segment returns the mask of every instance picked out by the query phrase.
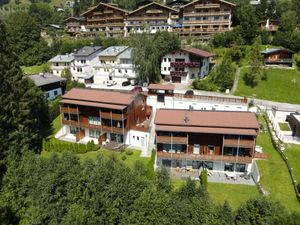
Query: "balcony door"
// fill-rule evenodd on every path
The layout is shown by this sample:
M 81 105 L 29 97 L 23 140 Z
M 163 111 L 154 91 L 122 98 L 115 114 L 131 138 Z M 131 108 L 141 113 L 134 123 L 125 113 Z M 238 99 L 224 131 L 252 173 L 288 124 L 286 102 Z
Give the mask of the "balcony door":
M 200 153 L 200 145 L 198 144 L 194 144 L 193 149 L 193 154 L 195 154 L 199 155 Z

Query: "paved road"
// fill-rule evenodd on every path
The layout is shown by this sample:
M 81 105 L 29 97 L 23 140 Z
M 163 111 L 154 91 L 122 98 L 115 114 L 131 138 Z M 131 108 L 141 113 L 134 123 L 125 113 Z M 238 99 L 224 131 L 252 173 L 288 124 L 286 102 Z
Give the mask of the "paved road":
M 253 99 L 255 105 L 261 105 L 266 107 L 267 108 L 271 108 L 275 107 L 277 110 L 288 111 L 299 111 L 300 113 L 300 105 L 287 103 L 276 102 L 265 100 L 257 99 Z

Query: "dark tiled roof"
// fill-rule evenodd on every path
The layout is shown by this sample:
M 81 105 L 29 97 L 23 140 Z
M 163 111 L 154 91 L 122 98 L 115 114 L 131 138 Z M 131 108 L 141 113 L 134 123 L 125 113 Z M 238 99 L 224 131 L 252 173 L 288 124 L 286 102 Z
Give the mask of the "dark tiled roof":
M 50 84 L 59 82 L 63 82 L 67 80 L 66 79 L 58 76 L 56 76 L 50 73 L 45 73 L 41 74 L 36 74 L 28 76 L 35 84 L 35 85 L 39 87 Z
M 181 50 L 191 54 L 196 55 L 201 57 L 210 58 L 208 57 L 213 57 L 215 54 L 199 49 L 195 48 L 185 48 L 181 49 Z
M 86 46 L 82 48 L 81 49 L 74 53 L 74 57 L 80 57 L 84 56 L 82 57 L 86 56 L 86 57 L 96 52 L 101 50 L 103 48 L 100 46 Z

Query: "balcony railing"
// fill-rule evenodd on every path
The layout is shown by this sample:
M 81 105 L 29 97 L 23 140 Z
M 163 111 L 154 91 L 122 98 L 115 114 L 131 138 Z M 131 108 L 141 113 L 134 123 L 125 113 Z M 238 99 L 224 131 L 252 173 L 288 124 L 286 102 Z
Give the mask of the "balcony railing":
M 136 21 L 151 20 L 168 20 L 168 17 L 166 16 L 164 17 L 129 17 L 128 16 L 127 21 Z
M 200 63 L 196 62 L 171 62 L 171 67 L 176 67 L 174 68 L 183 67 L 200 67 Z
M 127 116 L 127 114 L 123 114 L 123 116 L 122 118 L 122 114 L 112 113 L 112 114 L 109 112 L 101 112 L 101 118 L 106 119 L 121 120 L 126 118 Z
M 221 11 L 217 12 L 196 12 L 184 13 L 183 17 L 184 16 L 185 17 L 189 17 L 204 16 L 218 16 L 229 15 L 232 13 L 229 11 Z
M 204 28 L 200 29 L 202 28 L 196 28 L 198 29 L 194 28 L 177 29 L 174 31 L 180 34 L 187 34 L 204 33 L 210 33 L 225 32 L 229 30 L 229 26 L 228 28 Z
M 198 154 L 200 155 L 185 153 L 171 153 L 167 152 L 157 151 L 157 156 L 162 158 L 177 159 L 197 160 L 214 161 L 236 162 L 241 163 L 252 163 L 252 157 L 246 156 L 230 156 L 214 155 L 210 155 Z
M 195 7 L 195 9 L 210 8 L 219 8 L 220 6 L 220 4 L 196 4 Z
M 184 20 L 184 22 L 183 23 L 188 25 L 189 24 L 207 24 L 218 25 L 220 24 L 225 25 L 230 23 L 232 22 L 228 19 L 229 20 L 224 20 L 215 19 L 211 20 L 191 20 L 193 21 L 189 20 Z
M 72 108 L 68 107 L 70 108 L 66 107 L 61 107 L 60 111 L 62 112 L 60 113 L 66 113 L 75 114 L 79 113 L 79 109 L 77 112 L 77 108 Z
M 281 59 L 265 59 L 264 62 L 267 63 L 271 63 L 269 64 L 276 63 L 291 63 L 294 61 L 291 59 L 287 58 L 283 58 Z
M 67 120 L 63 118 L 62 120 L 62 124 L 66 125 L 75 126 L 79 126 L 79 122 L 77 121 L 71 120 Z
M 238 147 L 253 148 L 254 146 L 254 140 L 247 140 L 239 139 L 241 140 L 235 139 L 224 139 L 224 141 L 223 145 L 229 147 L 236 147 L 240 146 Z
M 168 136 L 157 136 L 157 143 L 166 143 L 171 144 L 169 143 L 178 144 L 187 144 L 187 137 L 176 137 L 172 136 L 174 137 Z
M 187 76 L 187 72 L 181 71 L 171 71 L 170 74 L 172 76 L 180 77 L 185 76 Z

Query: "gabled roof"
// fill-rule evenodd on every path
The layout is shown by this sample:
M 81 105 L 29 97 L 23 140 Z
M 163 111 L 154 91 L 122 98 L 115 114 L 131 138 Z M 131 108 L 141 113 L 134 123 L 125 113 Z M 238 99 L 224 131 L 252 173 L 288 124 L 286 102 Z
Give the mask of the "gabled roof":
M 184 131 L 189 132 L 189 130 L 193 130 L 196 132 L 202 132 L 211 130 L 214 132 L 218 132 L 218 130 L 223 132 L 227 129 L 233 129 L 237 131 L 242 134 L 257 134 L 257 130 L 259 129 L 259 125 L 255 114 L 250 112 L 224 111 L 215 111 L 185 110 L 163 109 L 157 109 L 155 120 L 155 122 L 157 129 L 163 130 L 163 127 L 166 131 L 170 130 L 175 131 Z
M 207 58 L 215 56 L 215 55 L 216 54 L 212 53 L 196 48 L 182 48 L 181 50 L 190 54 L 195 55 L 202 57 Z
M 74 20 L 81 21 L 85 21 L 85 17 L 81 17 L 83 16 L 79 17 L 69 17 L 63 21 L 66 22 L 73 19 Z
M 102 46 L 86 46 L 80 49 L 76 52 L 74 53 L 74 57 L 85 57 L 89 56 L 94 53 L 101 50 L 102 48 Z
M 56 76 L 50 73 L 43 73 L 41 74 L 36 74 L 28 76 L 34 83 L 36 86 L 40 87 L 46 85 L 55 83 L 59 82 L 63 82 L 67 80 L 66 79 L 58 76 Z
M 182 6 L 180 7 L 183 8 L 184 8 L 197 2 L 200 1 L 200 2 L 204 0 L 196 0 L 194 1 L 193 1 L 189 3 Z M 222 0 L 216 0 L 222 3 L 227 4 L 232 6 L 236 6 L 236 4 L 226 1 Z
M 129 46 L 113 46 L 109 47 L 102 51 L 97 55 L 100 57 L 106 57 L 110 56 L 113 57 L 118 55 L 125 51 L 128 47 Z
M 50 59 L 49 62 L 53 62 L 51 63 L 58 62 L 72 62 L 74 60 L 74 56 L 71 52 L 71 54 L 62 55 L 58 55 Z
M 176 10 L 167 6 L 160 4 L 156 2 L 152 2 L 135 10 L 129 13 L 128 15 L 132 14 L 138 11 L 148 7 L 152 5 L 157 5 L 161 7 L 165 8 L 174 12 L 178 13 L 178 10 Z
M 88 13 L 92 11 L 102 5 L 107 7 L 115 9 L 123 12 L 127 13 L 129 12 L 124 9 L 117 7 L 114 5 L 103 3 L 102 2 L 100 3 L 96 6 L 92 7 L 88 10 L 80 15 L 83 16 Z
M 263 51 L 261 51 L 261 54 L 266 55 L 282 51 L 286 51 L 291 53 L 295 53 L 293 51 L 288 49 L 282 48 L 270 48 L 272 49 L 267 49 Z
M 123 93 L 115 91 L 101 90 L 93 89 L 85 88 L 87 89 L 81 88 L 74 88 L 72 89 L 62 96 L 62 99 L 66 100 L 67 98 L 68 100 L 81 101 L 99 103 L 111 104 L 120 105 L 129 105 L 134 99 L 134 95 L 131 93 Z

